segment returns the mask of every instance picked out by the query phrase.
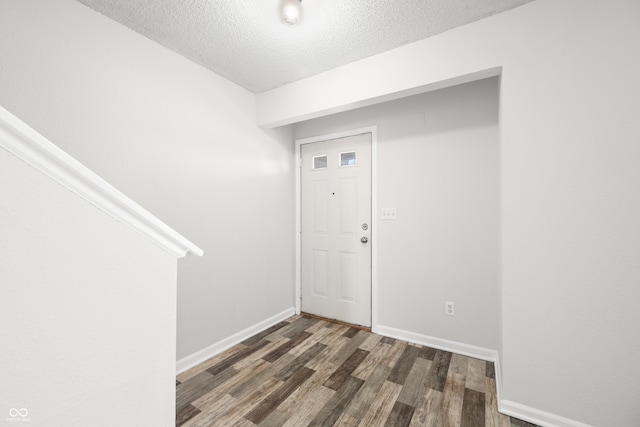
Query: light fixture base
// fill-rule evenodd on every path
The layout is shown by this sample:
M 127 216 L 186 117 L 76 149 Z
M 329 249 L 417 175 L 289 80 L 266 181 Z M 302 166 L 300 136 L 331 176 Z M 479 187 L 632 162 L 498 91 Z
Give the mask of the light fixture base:
M 295 26 L 300 24 L 302 20 L 303 16 L 302 0 L 281 0 L 279 8 L 280 18 L 283 23 L 290 26 Z

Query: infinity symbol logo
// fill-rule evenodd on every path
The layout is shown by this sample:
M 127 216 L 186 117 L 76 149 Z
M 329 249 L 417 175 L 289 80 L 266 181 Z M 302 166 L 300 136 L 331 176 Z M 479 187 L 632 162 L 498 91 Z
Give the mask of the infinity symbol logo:
M 25 408 L 18 409 L 14 408 L 11 408 L 9 411 L 9 415 L 12 417 L 26 417 L 28 414 L 28 410 Z

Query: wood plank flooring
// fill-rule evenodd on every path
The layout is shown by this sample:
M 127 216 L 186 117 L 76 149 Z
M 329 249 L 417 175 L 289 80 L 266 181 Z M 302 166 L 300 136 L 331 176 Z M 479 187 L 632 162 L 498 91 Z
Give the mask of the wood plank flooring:
M 497 413 L 494 367 L 492 363 L 381 336 L 363 330 L 302 315 L 289 318 L 191 369 L 178 375 L 176 382 L 176 427 L 235 426 L 239 427 L 260 426 L 276 427 L 287 426 L 365 426 L 536 427 L 531 424 Z

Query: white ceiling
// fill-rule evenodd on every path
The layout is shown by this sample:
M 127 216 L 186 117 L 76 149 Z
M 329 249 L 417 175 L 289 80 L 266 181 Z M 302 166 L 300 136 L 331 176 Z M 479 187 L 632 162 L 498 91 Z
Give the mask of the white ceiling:
M 77 0 L 154 41 L 204 66 L 255 93 L 259 93 L 405 44 L 419 40 L 527 3 L 531 0 L 303 0 L 304 20 L 299 26 L 289 27 L 279 21 L 277 0 Z

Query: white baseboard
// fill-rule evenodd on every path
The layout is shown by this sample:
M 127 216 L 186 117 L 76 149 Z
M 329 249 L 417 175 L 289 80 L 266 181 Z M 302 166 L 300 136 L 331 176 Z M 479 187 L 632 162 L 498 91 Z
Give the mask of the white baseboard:
M 502 383 L 501 366 L 498 352 L 493 350 L 439 338 L 381 325 L 377 325 L 375 332 L 381 335 L 435 348 L 495 363 L 496 388 L 499 412 L 543 427 L 593 427 L 586 424 L 543 411 L 502 398 Z M 272 326 L 294 315 L 296 309 L 292 307 L 239 332 L 208 347 L 179 360 L 176 365 L 177 374 L 181 373 L 219 353 Z
M 203 349 L 183 358 L 177 361 L 176 366 L 176 373 L 179 374 L 235 345 L 256 334 L 294 315 L 296 310 L 293 307 L 286 310 L 260 322 L 245 329 L 231 336 L 213 344 Z
M 411 342 L 471 357 L 487 361 L 498 362 L 498 355 L 497 351 L 493 350 L 434 337 L 381 325 L 378 325 L 376 329 L 378 334 Z M 498 368 L 497 362 L 495 367 Z
M 504 414 L 513 417 L 544 427 L 592 427 L 592 426 L 573 420 L 533 408 L 511 401 L 503 399 L 499 401 L 499 411 Z
M 377 325 L 376 333 L 382 335 L 407 341 L 483 360 L 494 362 L 496 381 L 496 390 L 499 412 L 543 427 L 593 427 L 582 423 L 507 400 L 503 399 L 501 366 L 498 351 L 438 338 L 382 325 Z

